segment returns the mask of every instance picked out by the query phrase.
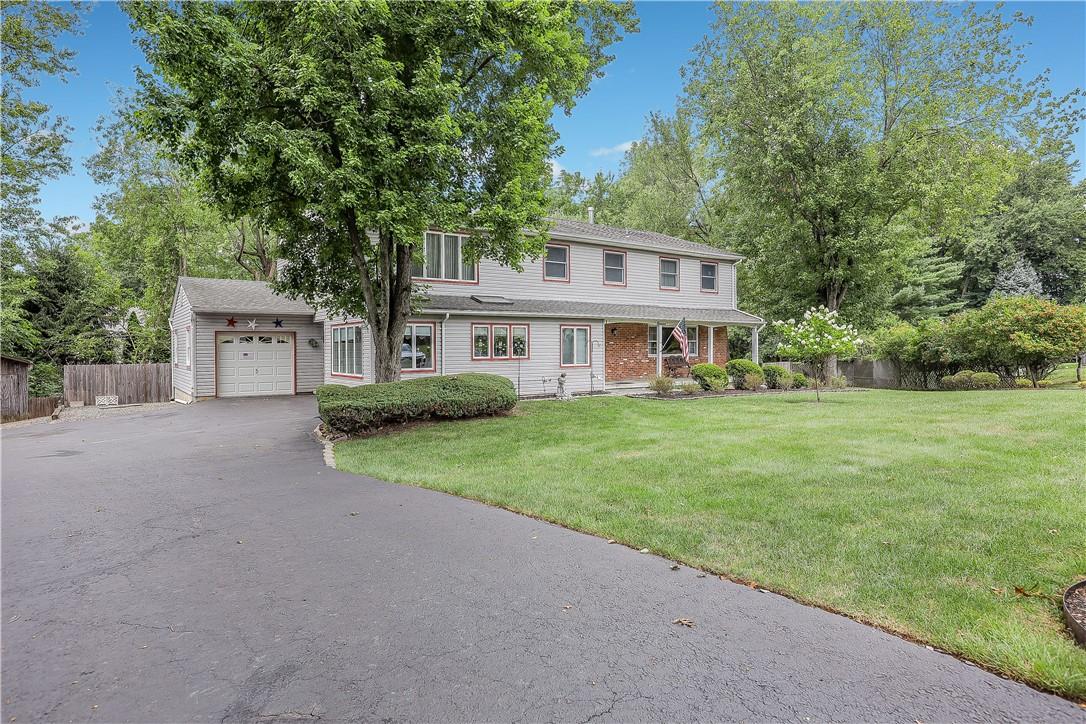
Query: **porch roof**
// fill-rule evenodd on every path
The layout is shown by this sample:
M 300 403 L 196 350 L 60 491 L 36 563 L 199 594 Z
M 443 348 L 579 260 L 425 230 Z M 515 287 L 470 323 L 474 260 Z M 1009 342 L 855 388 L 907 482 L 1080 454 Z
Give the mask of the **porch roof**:
M 764 324 L 764 319 L 737 309 L 680 307 L 649 305 L 599 303 L 592 301 L 579 301 L 507 298 L 497 302 L 489 298 L 476 299 L 470 296 L 429 295 L 422 301 L 423 312 L 495 316 L 576 318 L 583 319 L 600 319 L 614 321 L 675 321 L 684 318 L 689 322 L 743 326 L 759 326 Z

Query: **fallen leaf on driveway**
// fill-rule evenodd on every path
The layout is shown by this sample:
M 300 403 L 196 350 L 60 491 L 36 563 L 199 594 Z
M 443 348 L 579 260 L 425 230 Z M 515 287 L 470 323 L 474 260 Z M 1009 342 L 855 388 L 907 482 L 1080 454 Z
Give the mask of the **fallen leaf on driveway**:
M 239 540 L 236 541 L 238 545 L 239 544 L 243 544 L 244 542 L 244 541 L 239 539 Z
M 359 512 L 355 511 L 353 511 L 348 514 L 351 516 L 358 516 L 359 514 Z
M 609 544 L 615 544 L 617 540 L 613 539 L 608 539 L 607 542 Z
M 562 607 L 564 611 L 565 610 L 569 610 L 573 608 L 573 606 L 568 604 Z
M 646 554 L 650 552 L 651 551 L 647 548 L 644 548 L 639 551 L 639 552 L 643 554 Z
M 680 568 L 679 564 L 673 563 L 670 567 L 671 570 L 679 570 Z
M 692 620 L 685 618 L 678 618 L 672 621 L 673 624 L 681 625 L 687 627 L 693 628 L 695 624 Z
M 704 578 L 708 575 L 706 573 L 702 572 L 701 572 L 697 574 L 698 579 L 699 578 Z

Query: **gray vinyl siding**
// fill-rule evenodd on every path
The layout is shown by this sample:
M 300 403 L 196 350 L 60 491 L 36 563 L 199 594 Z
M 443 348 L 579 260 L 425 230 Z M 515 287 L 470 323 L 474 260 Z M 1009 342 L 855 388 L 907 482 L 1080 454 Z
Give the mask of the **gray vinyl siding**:
M 566 320 L 546 318 L 510 318 L 467 316 L 452 316 L 442 325 L 443 316 L 420 315 L 411 321 L 432 322 L 435 326 L 435 372 L 402 372 L 401 379 L 441 374 L 441 350 L 445 348 L 445 374 L 480 372 L 504 375 L 512 381 L 521 397 L 556 393 L 558 375 L 565 372 L 567 389 L 576 393 L 602 390 L 604 386 L 604 325 L 602 320 Z M 471 358 L 471 327 L 473 323 L 524 324 L 529 325 L 529 358 L 525 360 L 476 361 Z M 565 325 L 588 326 L 590 331 L 591 367 L 560 367 L 560 329 Z M 371 383 L 373 379 L 373 359 L 372 340 L 367 326 L 363 324 L 363 336 L 365 343 L 365 377 L 361 379 L 334 376 L 331 372 L 330 336 L 333 322 L 329 321 L 325 326 L 324 340 L 325 382 L 352 386 Z
M 420 282 L 439 295 L 460 295 L 491 294 L 523 299 L 589 300 L 604 303 L 680 306 L 694 308 L 736 308 L 734 263 L 721 260 L 705 259 L 718 264 L 718 294 L 700 291 L 700 257 L 668 252 L 652 252 L 626 248 L 627 283 L 625 287 L 603 285 L 603 249 L 623 251 L 620 245 L 609 247 L 587 243 L 569 242 L 571 259 L 569 283 L 543 280 L 542 260 L 526 260 L 523 273 L 485 259 L 480 262 L 477 284 L 434 282 Z M 680 259 L 680 287 L 678 291 L 659 289 L 659 269 L 660 257 Z
M 179 359 L 171 359 L 172 384 L 175 399 L 190 401 L 193 395 L 193 370 L 192 363 L 195 357 L 195 349 L 190 351 L 190 365 L 179 364 L 184 358 L 184 350 L 194 338 L 195 317 L 192 312 L 191 305 L 183 289 L 178 285 L 175 294 L 174 302 L 170 317 L 171 339 L 171 355 L 176 353 Z M 173 334 L 178 335 L 176 347 L 173 343 Z
M 295 332 L 296 378 L 296 391 L 300 393 L 313 392 L 323 381 L 323 334 L 322 325 L 312 321 L 312 316 L 272 315 L 245 315 L 223 312 L 219 313 L 197 313 L 196 318 L 196 348 L 195 385 L 197 397 L 214 397 L 216 388 L 215 369 L 215 332 L 245 333 L 248 329 L 247 323 L 251 318 L 257 321 L 256 333 Z M 228 327 L 226 321 L 231 315 L 238 321 L 235 328 Z M 275 328 L 274 321 L 277 317 L 284 320 L 283 328 Z M 310 344 L 309 339 L 316 340 L 317 348 Z

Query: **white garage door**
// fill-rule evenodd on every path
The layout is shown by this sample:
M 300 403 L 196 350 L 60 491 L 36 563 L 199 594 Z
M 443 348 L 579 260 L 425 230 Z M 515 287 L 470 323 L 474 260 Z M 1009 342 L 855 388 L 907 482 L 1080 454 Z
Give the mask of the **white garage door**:
M 217 334 L 217 395 L 222 397 L 294 394 L 294 335 L 281 333 L 230 333 Z

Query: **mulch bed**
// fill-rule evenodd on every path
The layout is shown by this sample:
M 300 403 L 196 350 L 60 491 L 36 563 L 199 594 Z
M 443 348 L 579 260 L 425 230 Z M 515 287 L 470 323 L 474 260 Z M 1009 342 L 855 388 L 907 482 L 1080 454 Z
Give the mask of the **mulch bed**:
M 1069 627 L 1080 645 L 1086 647 L 1086 580 L 1069 588 L 1064 597 L 1063 608 Z

